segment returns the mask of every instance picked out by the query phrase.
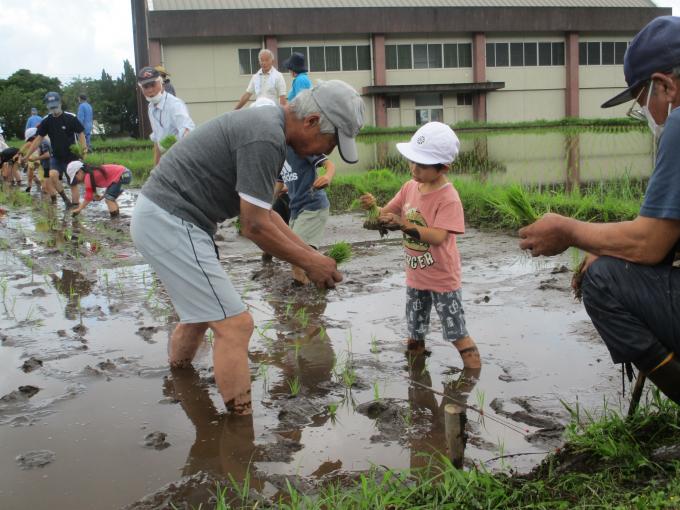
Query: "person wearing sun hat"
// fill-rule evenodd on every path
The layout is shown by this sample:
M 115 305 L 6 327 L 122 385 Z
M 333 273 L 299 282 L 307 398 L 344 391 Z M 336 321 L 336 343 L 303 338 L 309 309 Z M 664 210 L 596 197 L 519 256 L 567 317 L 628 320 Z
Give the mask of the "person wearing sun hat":
M 277 214 L 270 212 L 275 181 L 284 163 L 287 144 L 301 157 L 330 153 L 337 144 L 344 159 L 356 155 L 355 139 L 363 123 L 364 102 L 358 93 L 345 82 L 334 80 L 322 83 L 318 89 L 304 91 L 287 105 L 243 109 L 224 114 L 201 125 L 162 158 L 141 190 L 132 215 L 131 236 L 136 247 L 164 284 L 180 320 L 171 337 L 168 360 L 173 368 L 181 368 L 191 363 L 209 327 L 214 334 L 213 351 L 215 380 L 227 410 L 239 415 L 252 414 L 250 372 L 248 366 L 248 344 L 254 328 L 252 317 L 231 283 L 216 253 L 213 237 L 219 223 L 238 215 L 241 223 L 241 233 L 268 253 L 304 269 L 309 279 L 321 288 L 332 288 L 342 279 L 334 260 L 314 250 L 292 232 Z
M 677 266 L 677 255 L 680 242 L 680 80 L 680 17 L 664 16 L 652 20 L 632 40 L 624 56 L 624 74 L 628 88 L 602 104 L 606 108 L 632 101 L 629 116 L 646 121 L 658 145 L 656 160 L 638 216 L 634 220 L 616 223 L 586 223 L 555 214 L 547 214 L 537 222 L 520 231 L 520 248 L 531 250 L 532 255 L 557 255 L 572 245 L 588 253 L 579 275 L 584 306 L 615 362 L 633 364 L 667 396 L 680 404 L 680 270 Z M 578 279 L 573 282 L 575 288 L 579 286 Z
M 418 129 L 409 142 L 396 144 L 397 149 L 409 162 L 412 179 L 406 183 L 388 204 L 380 209 L 379 220 L 389 230 L 402 230 L 405 255 L 406 291 L 407 353 L 414 356 L 427 354 L 425 340 L 429 327 L 431 309 L 433 304 L 441 320 L 443 337 L 457 349 L 466 369 L 479 370 L 482 364 L 476 344 L 467 331 L 462 301 L 462 282 L 460 257 L 456 243 L 456 235 L 465 232 L 463 207 L 457 191 L 446 175 L 459 152 L 460 143 L 454 132 L 448 125 L 438 122 L 429 122 Z M 363 208 L 369 209 L 376 206 L 375 198 L 370 193 L 360 197 Z
M 177 96 L 175 89 L 169 78 L 170 74 L 167 71 L 164 66 L 158 65 L 153 68 L 160 73 L 163 83 L 163 89 L 168 93 L 174 95 L 172 96 Z

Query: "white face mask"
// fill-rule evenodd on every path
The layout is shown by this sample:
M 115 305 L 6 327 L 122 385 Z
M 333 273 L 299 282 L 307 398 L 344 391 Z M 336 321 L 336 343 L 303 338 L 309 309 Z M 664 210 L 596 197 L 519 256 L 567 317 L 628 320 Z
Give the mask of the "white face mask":
M 156 95 L 151 97 L 145 96 L 146 100 L 152 104 L 156 105 L 157 104 L 162 100 L 162 96 L 163 92 L 161 91 Z
M 652 132 L 654 137 L 658 140 L 661 136 L 664 128 L 664 124 L 659 125 L 654 118 L 651 113 L 648 106 L 651 98 L 654 84 L 652 80 L 650 83 L 649 90 L 647 96 L 647 100 L 645 104 L 641 109 L 647 121 L 649 127 Z M 669 117 L 672 109 L 671 102 L 668 105 L 668 115 Z

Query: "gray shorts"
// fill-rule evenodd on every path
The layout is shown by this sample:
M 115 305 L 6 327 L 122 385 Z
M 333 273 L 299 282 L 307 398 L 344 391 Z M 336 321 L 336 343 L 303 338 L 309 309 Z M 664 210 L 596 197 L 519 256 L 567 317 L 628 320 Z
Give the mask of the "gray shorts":
M 452 342 L 462 338 L 468 336 L 462 303 L 462 289 L 446 292 L 437 292 L 407 287 L 406 315 L 409 338 L 416 340 L 424 340 L 429 330 L 431 308 L 433 303 L 441 322 L 443 338 Z
M 295 219 L 291 219 L 289 223 L 291 230 L 295 233 L 307 244 L 315 248 L 319 248 L 323 240 L 324 231 L 329 215 L 329 208 L 312 211 L 301 211 Z
M 131 236 L 136 247 L 154 270 L 166 289 L 180 318 L 180 322 L 191 323 L 218 321 L 244 312 L 246 307 L 227 276 L 217 257 L 213 241 L 210 235 L 197 226 L 169 213 L 141 194 L 139 194 L 131 222 Z

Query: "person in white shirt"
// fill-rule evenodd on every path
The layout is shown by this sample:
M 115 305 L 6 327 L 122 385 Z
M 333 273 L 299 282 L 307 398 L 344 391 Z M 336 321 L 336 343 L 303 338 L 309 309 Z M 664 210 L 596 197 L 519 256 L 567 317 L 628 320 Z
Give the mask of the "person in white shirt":
M 148 108 L 148 114 L 152 129 L 151 139 L 154 143 L 154 151 L 155 165 L 159 162 L 161 155 L 164 150 L 160 143 L 165 137 L 172 135 L 179 141 L 195 128 L 195 124 L 189 115 L 185 102 L 175 96 L 164 91 L 162 78 L 159 72 L 153 68 L 148 66 L 142 68 L 138 73 L 137 77 L 138 83 L 145 97 L 149 103 Z
M 268 98 L 275 102 L 279 102 L 282 106 L 287 103 L 286 94 L 286 85 L 283 75 L 273 66 L 274 60 L 273 54 L 269 49 L 264 49 L 259 52 L 258 58 L 261 68 L 252 76 L 246 91 L 241 97 L 235 108 L 237 110 L 243 107 L 250 99 L 254 93 L 256 101 L 262 98 Z

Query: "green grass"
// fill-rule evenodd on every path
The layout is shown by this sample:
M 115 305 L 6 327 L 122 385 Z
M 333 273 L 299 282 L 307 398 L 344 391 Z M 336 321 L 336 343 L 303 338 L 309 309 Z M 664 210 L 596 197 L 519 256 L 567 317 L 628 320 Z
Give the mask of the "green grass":
M 474 226 L 504 229 L 512 229 L 525 225 L 530 217 L 538 217 L 547 212 L 554 212 L 585 221 L 598 222 L 630 220 L 636 218 L 644 193 L 643 183 L 626 178 L 617 180 L 584 185 L 582 191 L 566 192 L 563 186 L 544 187 L 534 186 L 520 188 L 516 185 L 508 186 L 485 184 L 475 180 L 453 179 L 453 183 L 460 195 L 465 211 L 466 221 Z M 372 192 L 380 206 L 386 204 L 410 177 L 404 174 L 398 174 L 382 169 L 354 175 L 337 175 L 327 191 L 333 210 L 337 212 L 356 208 L 356 200 L 362 193 Z M 522 214 L 517 209 L 518 205 L 526 209 Z M 513 193 L 515 202 L 513 207 Z
M 144 183 L 154 166 L 154 160 L 153 151 L 140 151 L 114 152 L 96 151 L 86 157 L 86 162 L 93 164 L 106 164 L 113 163 L 125 166 L 130 169 L 133 175 L 133 186 L 140 186 Z

